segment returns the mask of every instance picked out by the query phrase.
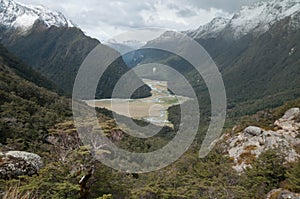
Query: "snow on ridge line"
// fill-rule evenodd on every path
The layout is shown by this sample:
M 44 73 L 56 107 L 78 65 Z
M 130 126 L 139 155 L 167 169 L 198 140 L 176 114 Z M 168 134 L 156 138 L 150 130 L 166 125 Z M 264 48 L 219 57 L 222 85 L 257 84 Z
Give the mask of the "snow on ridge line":
M 249 6 L 244 6 L 239 10 L 235 13 L 231 19 L 221 18 L 223 17 L 217 17 L 207 24 L 201 26 L 197 29 L 183 32 L 191 36 L 192 38 L 197 39 L 214 38 L 226 31 L 233 35 L 233 39 L 238 39 L 247 34 L 252 32 L 258 35 L 265 32 L 269 30 L 272 25 L 288 16 L 295 17 L 295 19 L 300 12 L 300 0 L 273 0 L 269 1 L 263 1 L 255 3 Z
M 265 32 L 270 29 L 272 25 L 288 16 L 292 16 L 299 12 L 300 12 L 300 0 L 274 0 L 272 1 L 264 1 L 256 3 L 250 6 L 244 6 L 237 12 L 236 12 L 226 28 L 231 29 L 231 32 L 233 32 L 233 36 L 237 39 L 251 32 L 259 34 Z
M 48 27 L 54 26 L 59 27 L 74 27 L 76 26 L 61 13 L 56 11 L 53 11 L 43 6 L 25 5 L 21 3 L 16 2 L 12 0 L 0 0 L 0 17 L 1 21 L 0 24 L 5 27 L 10 28 L 20 28 L 26 31 L 32 27 L 36 21 L 36 20 L 40 20 L 44 22 L 44 24 Z
M 212 21 L 206 24 L 201 26 L 197 29 L 193 31 L 193 30 L 182 32 L 186 34 L 187 34 L 193 38 L 202 38 L 217 37 L 218 33 L 222 31 L 226 26 L 229 23 L 230 19 L 221 17 L 217 17 L 213 19 L 212 20 Z

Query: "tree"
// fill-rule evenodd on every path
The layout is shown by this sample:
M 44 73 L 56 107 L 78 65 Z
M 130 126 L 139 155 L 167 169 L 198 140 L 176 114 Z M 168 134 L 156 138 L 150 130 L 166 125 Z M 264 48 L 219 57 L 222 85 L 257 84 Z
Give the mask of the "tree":
M 280 183 L 286 178 L 286 169 L 284 165 L 285 161 L 285 157 L 283 152 L 278 148 L 273 148 L 275 149 L 270 149 L 261 154 L 257 159 L 253 162 L 252 167 L 245 170 L 245 184 L 246 188 L 250 190 L 251 193 L 253 193 L 252 198 L 264 198 L 264 195 L 271 190 L 279 187 Z
M 287 184 L 286 188 L 294 192 L 300 193 L 300 161 L 299 161 L 295 163 L 292 168 L 287 171 Z

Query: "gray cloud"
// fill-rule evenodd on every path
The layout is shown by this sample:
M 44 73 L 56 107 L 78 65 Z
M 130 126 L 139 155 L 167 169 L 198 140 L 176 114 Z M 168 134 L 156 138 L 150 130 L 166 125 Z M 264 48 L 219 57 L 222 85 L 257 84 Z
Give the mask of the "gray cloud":
M 197 29 L 200 25 L 208 22 L 213 18 L 217 16 L 230 17 L 233 12 L 243 5 L 247 5 L 251 3 L 259 1 L 260 0 L 142 0 L 112 0 L 108 1 L 104 0 L 89 0 L 85 1 L 65 0 L 16 0 L 26 4 L 33 4 L 44 5 L 52 9 L 60 11 L 88 34 L 101 40 L 105 40 L 109 38 L 125 31 L 137 28 L 155 27 L 179 30 Z
M 207 9 L 212 7 L 220 9 L 224 9 L 223 10 L 231 13 L 234 12 L 243 6 L 248 5 L 250 5 L 256 2 L 263 1 L 261 0 L 188 0 L 188 2 L 200 8 L 204 8 Z
M 182 9 L 177 12 L 177 16 L 182 17 L 190 17 L 198 15 L 197 14 L 197 13 L 189 9 Z

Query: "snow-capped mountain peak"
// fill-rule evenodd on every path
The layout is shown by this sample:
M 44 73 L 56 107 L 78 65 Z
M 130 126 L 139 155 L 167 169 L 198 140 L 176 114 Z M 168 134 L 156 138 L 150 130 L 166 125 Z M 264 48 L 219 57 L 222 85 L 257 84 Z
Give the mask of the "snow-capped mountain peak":
M 240 10 L 235 13 L 231 19 L 227 19 L 219 17 L 214 19 L 209 23 L 205 25 L 199 27 L 197 30 L 184 32 L 193 38 L 196 39 L 216 38 L 219 35 L 226 35 L 234 39 L 238 39 L 248 34 L 248 33 L 252 33 L 255 35 L 259 35 L 267 31 L 277 22 L 287 17 L 292 17 L 291 25 L 295 27 L 300 28 L 300 0 L 271 0 L 267 1 L 258 2 L 252 5 L 248 6 L 243 6 Z
M 71 21 L 67 19 L 64 15 L 59 12 L 53 11 L 43 6 L 38 6 L 26 5 L 16 2 L 12 0 L 0 0 L 0 26 L 7 28 L 12 28 L 25 30 L 25 31 L 31 28 L 37 20 L 41 21 L 48 27 L 54 26 L 61 27 L 74 27 Z
M 300 0 L 273 0 L 269 1 L 264 1 L 256 3 L 251 6 L 244 6 L 237 12 L 234 15 L 227 26 L 228 29 L 231 29 L 234 38 L 239 38 L 251 32 L 258 34 L 266 32 L 273 25 L 277 22 L 289 16 L 293 17 L 295 15 L 300 12 Z
M 199 27 L 197 30 L 193 31 L 190 31 L 184 32 L 188 35 L 193 38 L 212 38 L 217 37 L 218 34 L 223 30 L 230 20 L 230 19 L 225 18 L 221 17 L 216 17 L 210 22 L 209 23 Z

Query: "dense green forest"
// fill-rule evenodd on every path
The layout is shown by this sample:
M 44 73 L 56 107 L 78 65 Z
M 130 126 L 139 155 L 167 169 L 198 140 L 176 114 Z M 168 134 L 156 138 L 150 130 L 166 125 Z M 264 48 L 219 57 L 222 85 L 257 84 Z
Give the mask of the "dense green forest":
M 122 173 L 112 170 L 93 158 L 87 146 L 83 146 L 77 138 L 77 134 L 71 118 L 70 100 L 44 88 L 40 87 L 33 83 L 31 79 L 25 80 L 27 71 L 20 71 L 12 64 L 17 63 L 12 60 L 6 61 L 5 55 L 1 55 L 0 81 L 1 91 L 1 121 L 0 125 L 1 139 L 1 150 L 17 149 L 32 152 L 40 155 L 44 162 L 44 167 L 39 171 L 39 175 L 27 176 L 21 176 L 17 179 L 0 180 L 0 188 L 4 198 L 138 198 L 259 198 L 264 198 L 266 193 L 273 189 L 281 187 L 296 192 L 300 191 L 299 175 L 300 171 L 300 162 L 289 164 L 283 164 L 283 153 L 279 150 L 267 150 L 258 159 L 254 160 L 252 169 L 248 169 L 241 174 L 232 169 L 232 161 L 222 151 L 218 146 L 206 157 L 202 159 L 198 158 L 199 141 L 201 141 L 201 132 L 205 131 L 205 127 L 201 128 L 197 140 L 189 150 L 175 163 L 161 170 L 145 174 Z M 99 124 L 103 126 L 108 137 L 112 139 L 113 135 L 118 131 L 120 139 L 114 139 L 115 143 L 128 150 L 137 149 L 143 153 L 163 146 L 175 134 L 169 128 L 165 128 L 159 135 L 145 142 L 122 134 L 121 130 L 117 128 L 109 111 L 98 109 Z M 268 126 L 269 128 L 276 118 L 280 118 L 287 109 L 300 106 L 300 98 L 286 103 L 280 107 L 259 112 L 256 114 L 237 118 L 231 117 L 227 121 L 225 132 L 230 131 L 233 125 L 237 125 L 241 129 L 249 125 Z M 177 108 L 173 106 L 170 110 L 170 120 L 176 123 Z M 85 184 L 79 184 L 80 179 L 90 173 L 92 168 L 94 172 Z M 49 142 L 49 137 L 59 138 L 57 143 Z

